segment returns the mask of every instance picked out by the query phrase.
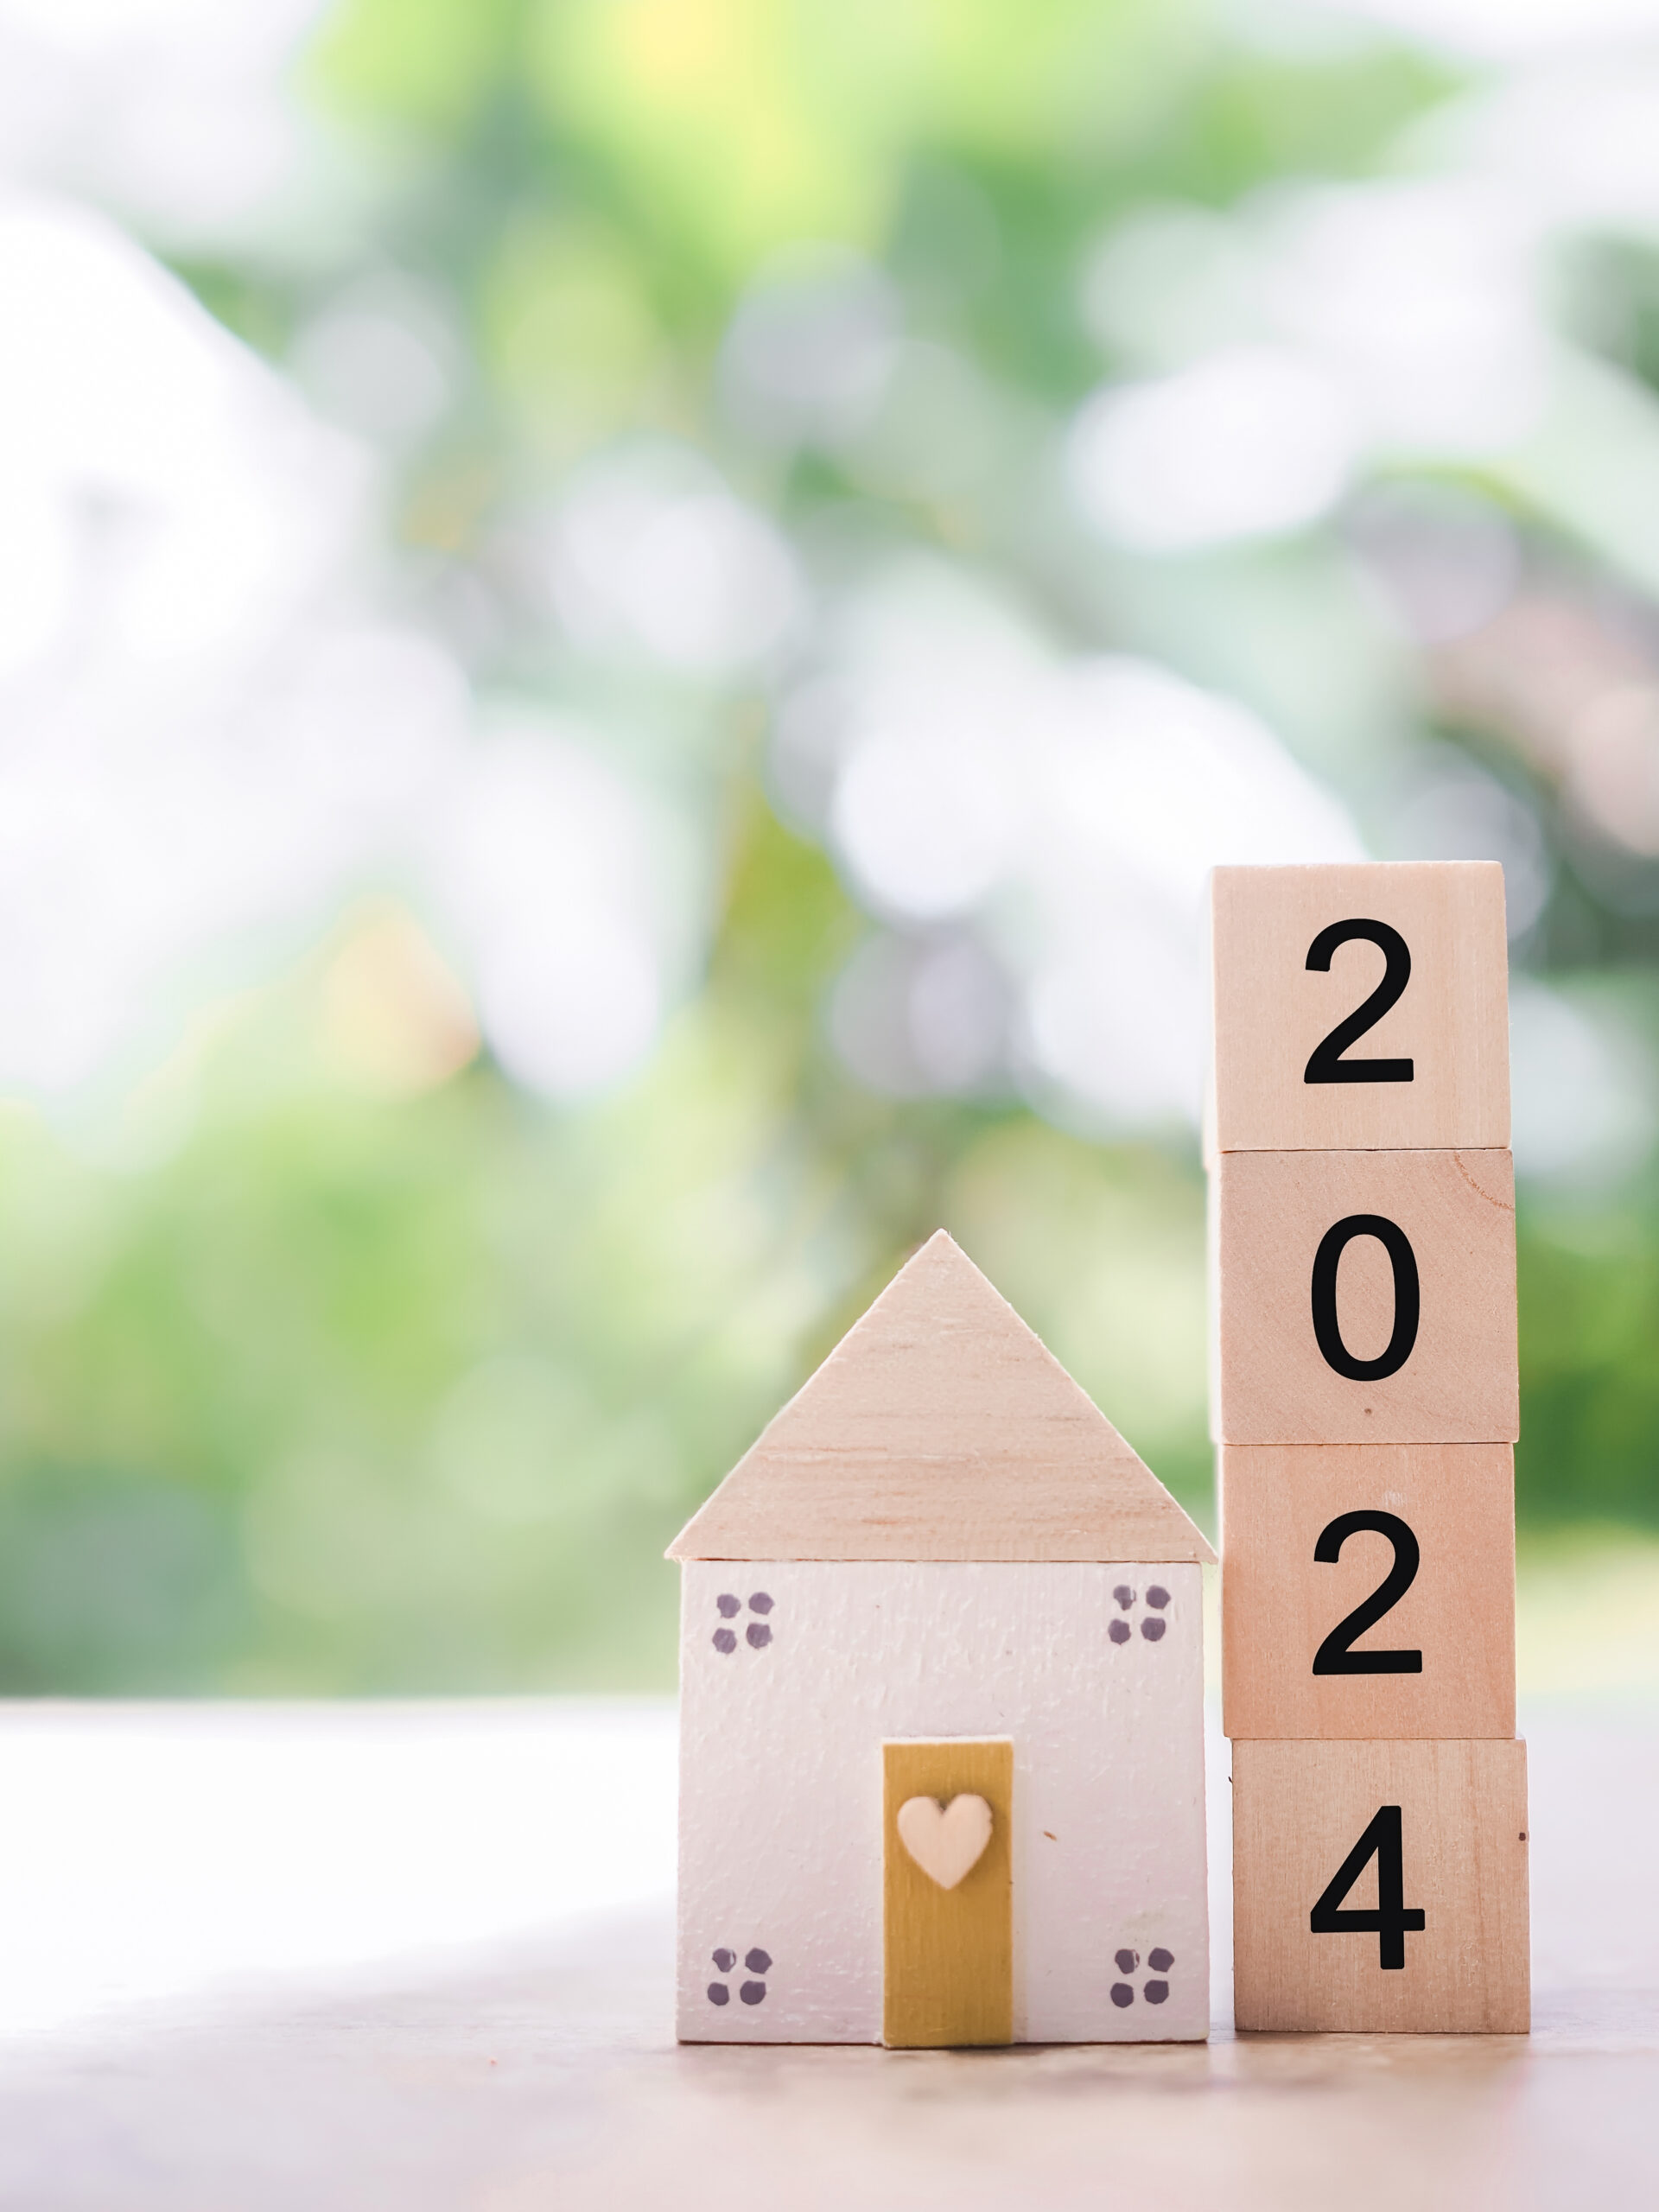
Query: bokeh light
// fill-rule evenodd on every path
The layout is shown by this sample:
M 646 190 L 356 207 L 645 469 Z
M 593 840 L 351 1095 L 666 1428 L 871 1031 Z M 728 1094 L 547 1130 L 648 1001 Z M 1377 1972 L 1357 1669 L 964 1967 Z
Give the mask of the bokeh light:
M 660 1546 L 917 1240 L 947 1224 L 1195 1510 L 1206 1512 L 1201 1172 L 1206 873 L 1220 861 L 1496 858 L 1509 887 L 1525 1402 L 1518 1491 L 1529 1545 L 1636 1542 L 1659 1497 L 1659 15 L 1643 0 L 1103 0 L 836 10 L 715 0 L 0 0 L 0 1681 L 16 1691 L 632 1687 L 669 1679 L 675 1588 Z

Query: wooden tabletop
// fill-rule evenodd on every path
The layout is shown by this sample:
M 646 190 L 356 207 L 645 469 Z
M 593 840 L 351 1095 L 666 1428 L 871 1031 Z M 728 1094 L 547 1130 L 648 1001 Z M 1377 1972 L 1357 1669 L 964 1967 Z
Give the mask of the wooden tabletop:
M 671 1713 L 663 1708 L 569 1706 L 0 1708 L 0 2201 L 8 2212 L 111 2207 L 124 2212 L 350 2212 L 704 2206 L 728 2212 L 1014 2206 L 1399 2212 L 1659 2205 L 1659 1889 L 1651 1870 L 1659 1794 L 1659 1705 L 1600 1700 L 1533 1703 L 1523 1718 L 1532 1755 L 1535 2024 L 1530 2038 L 1234 2038 L 1224 2013 L 1227 1925 L 1217 1910 L 1217 2031 L 1208 2046 L 1081 2048 L 962 2054 L 676 2047 L 671 2038 Z M 1216 1744 L 1216 1873 L 1224 1871 L 1225 1746 Z

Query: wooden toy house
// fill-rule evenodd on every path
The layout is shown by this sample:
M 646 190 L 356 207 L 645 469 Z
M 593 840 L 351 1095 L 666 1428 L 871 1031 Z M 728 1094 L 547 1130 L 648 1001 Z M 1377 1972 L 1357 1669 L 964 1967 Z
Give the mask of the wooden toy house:
M 1203 2039 L 1209 2015 L 1200 1567 L 1211 1548 L 1175 1500 L 950 1238 L 941 1231 L 909 1262 L 690 1522 L 669 1551 L 683 1566 L 677 2031 L 681 2040 L 936 2044 Z

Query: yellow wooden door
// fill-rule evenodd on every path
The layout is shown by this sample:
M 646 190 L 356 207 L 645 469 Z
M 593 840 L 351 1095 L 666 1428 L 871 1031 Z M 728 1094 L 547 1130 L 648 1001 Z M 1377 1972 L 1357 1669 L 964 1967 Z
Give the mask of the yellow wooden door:
M 1006 2044 L 1012 2040 L 1012 1859 L 1013 1745 L 1010 1739 L 890 1740 L 883 1745 L 884 1971 L 883 2040 L 889 2046 L 930 2047 Z

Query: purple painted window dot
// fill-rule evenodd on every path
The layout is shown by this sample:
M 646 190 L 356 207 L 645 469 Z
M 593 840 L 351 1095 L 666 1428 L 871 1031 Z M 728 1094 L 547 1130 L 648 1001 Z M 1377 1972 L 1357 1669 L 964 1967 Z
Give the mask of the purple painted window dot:
M 729 1992 L 723 1983 L 713 1982 L 707 1986 L 707 1995 L 709 2001 L 718 2006 L 725 2006 L 729 2001 Z
M 1173 1955 L 1165 1948 L 1160 1947 L 1152 1950 L 1148 1955 L 1148 1964 L 1154 1972 L 1160 1974 L 1166 1974 L 1175 1962 Z
M 1121 1608 L 1127 1611 L 1134 1605 L 1135 1595 L 1134 1589 L 1128 1586 L 1120 1585 L 1114 1588 L 1113 1595 Z
M 772 1631 L 769 1625 L 762 1622 L 750 1622 L 746 1631 L 746 1638 L 749 1645 L 757 1650 L 765 1648 L 772 1641 Z
M 1135 1972 L 1140 1964 L 1139 1955 L 1133 1948 L 1122 1948 L 1115 1953 L 1115 1962 L 1121 1973 L 1127 1975 Z
M 750 1611 L 763 1615 L 768 1614 L 772 1608 L 773 1599 L 766 1592 L 759 1592 L 753 1594 L 749 1600 Z
M 1160 2005 L 1166 2001 L 1169 1993 L 1168 1981 L 1161 1980 L 1149 1980 L 1145 1985 L 1143 1993 L 1147 2002 L 1154 2005 Z
M 1129 1640 L 1131 1632 L 1128 1623 L 1119 1619 L 1113 1619 L 1109 1624 L 1109 1634 L 1110 1640 L 1116 1644 L 1122 1644 Z
M 756 1974 L 764 1974 L 768 1972 L 772 1963 L 771 1956 L 765 1949 L 757 1947 L 749 1950 L 746 1955 L 744 1963 L 750 1971 Z
M 1111 2000 L 1116 2006 L 1121 2009 L 1127 2007 L 1133 2004 L 1135 1993 L 1128 1984 L 1118 1981 L 1111 1986 L 1110 1993 Z
M 741 1609 L 741 1600 L 734 1594 L 722 1593 L 716 1599 L 717 1609 L 722 1618 L 729 1619 L 737 1614 Z
M 763 2002 L 766 1993 L 765 1982 L 758 1980 L 747 1980 L 741 1985 L 739 1994 L 742 2002 L 747 2005 L 754 2005 Z
M 1147 1604 L 1155 1609 L 1161 1610 L 1167 1606 L 1170 1601 L 1170 1593 L 1160 1586 L 1151 1586 L 1146 1593 Z
M 734 1652 L 736 1647 L 736 1637 L 734 1631 L 726 1628 L 720 1628 L 714 1632 L 712 1640 L 715 1649 L 725 1655 Z
M 1146 1640 L 1156 1642 L 1164 1636 L 1167 1624 L 1162 1618 L 1154 1616 L 1142 1620 L 1141 1632 Z
M 713 1962 L 721 1974 L 728 1974 L 736 1962 L 736 1955 L 732 1949 L 722 1948 L 714 1951 L 712 1955 Z

